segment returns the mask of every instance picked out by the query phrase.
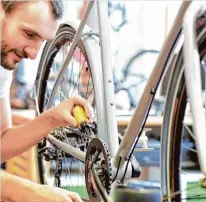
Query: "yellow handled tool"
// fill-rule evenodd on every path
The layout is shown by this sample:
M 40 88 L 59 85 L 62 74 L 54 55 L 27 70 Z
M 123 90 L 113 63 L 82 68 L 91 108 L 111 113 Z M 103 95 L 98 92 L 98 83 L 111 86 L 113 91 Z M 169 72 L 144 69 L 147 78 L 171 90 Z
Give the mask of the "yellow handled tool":
M 84 108 L 80 106 L 75 106 L 77 107 L 74 107 L 73 111 L 73 115 L 75 118 L 79 127 L 84 123 L 88 122 L 87 121 L 87 119 Z

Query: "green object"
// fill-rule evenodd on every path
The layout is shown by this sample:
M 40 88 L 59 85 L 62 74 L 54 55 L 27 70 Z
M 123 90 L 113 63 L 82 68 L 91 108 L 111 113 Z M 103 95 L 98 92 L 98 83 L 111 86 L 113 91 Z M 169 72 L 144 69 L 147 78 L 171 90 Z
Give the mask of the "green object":
M 205 202 L 206 200 L 206 188 L 203 188 L 200 184 L 200 182 L 188 182 L 187 185 L 187 196 L 186 194 L 187 200 L 184 201 L 195 202 Z
M 89 201 L 89 196 L 88 196 L 86 187 L 84 186 L 74 186 L 76 187 L 69 186 L 71 187 L 67 187 L 63 188 L 69 191 L 76 192 L 80 195 L 81 198 L 88 199 Z

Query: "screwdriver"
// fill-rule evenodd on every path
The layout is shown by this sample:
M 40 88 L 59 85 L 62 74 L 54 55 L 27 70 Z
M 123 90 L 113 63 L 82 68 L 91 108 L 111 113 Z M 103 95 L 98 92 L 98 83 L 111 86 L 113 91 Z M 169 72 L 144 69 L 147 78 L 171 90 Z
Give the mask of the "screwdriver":
M 73 109 L 73 115 L 77 122 L 78 127 L 80 127 L 87 135 L 91 135 L 91 132 L 88 124 L 87 123 L 88 118 L 86 117 L 85 110 L 84 111 L 83 107 L 79 106 L 75 106 Z

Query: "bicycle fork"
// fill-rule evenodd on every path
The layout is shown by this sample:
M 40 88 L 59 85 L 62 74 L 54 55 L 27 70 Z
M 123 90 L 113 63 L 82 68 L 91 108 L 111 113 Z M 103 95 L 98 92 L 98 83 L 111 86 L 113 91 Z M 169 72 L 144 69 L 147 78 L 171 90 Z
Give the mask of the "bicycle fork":
M 206 139 L 206 102 L 206 98 L 203 99 L 203 92 L 201 84 L 201 80 L 200 63 L 197 44 L 196 41 L 196 29 L 195 31 L 196 18 L 202 14 L 206 9 L 206 3 L 201 1 L 202 2 L 193 2 L 186 12 L 184 20 L 184 35 L 185 39 L 184 48 L 184 58 L 185 72 L 186 86 L 190 104 L 193 118 L 193 129 L 196 136 L 196 143 L 200 165 L 203 174 L 206 176 L 206 149 L 205 145 Z M 206 71 L 205 74 L 206 76 Z

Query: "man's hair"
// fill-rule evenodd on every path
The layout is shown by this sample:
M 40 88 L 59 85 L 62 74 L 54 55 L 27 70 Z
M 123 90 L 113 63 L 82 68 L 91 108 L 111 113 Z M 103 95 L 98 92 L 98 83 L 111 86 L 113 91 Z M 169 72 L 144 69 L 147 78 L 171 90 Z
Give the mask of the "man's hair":
M 52 12 L 54 19 L 57 20 L 62 18 L 64 9 L 63 0 L 49 0 L 50 4 L 51 4 Z M 22 4 L 23 3 L 30 2 L 28 1 L 12 1 L 14 0 L 7 1 L 3 1 L 5 0 L 1 1 L 1 5 L 4 10 L 6 14 L 8 14 L 12 13 L 12 11 L 18 7 L 18 5 Z

